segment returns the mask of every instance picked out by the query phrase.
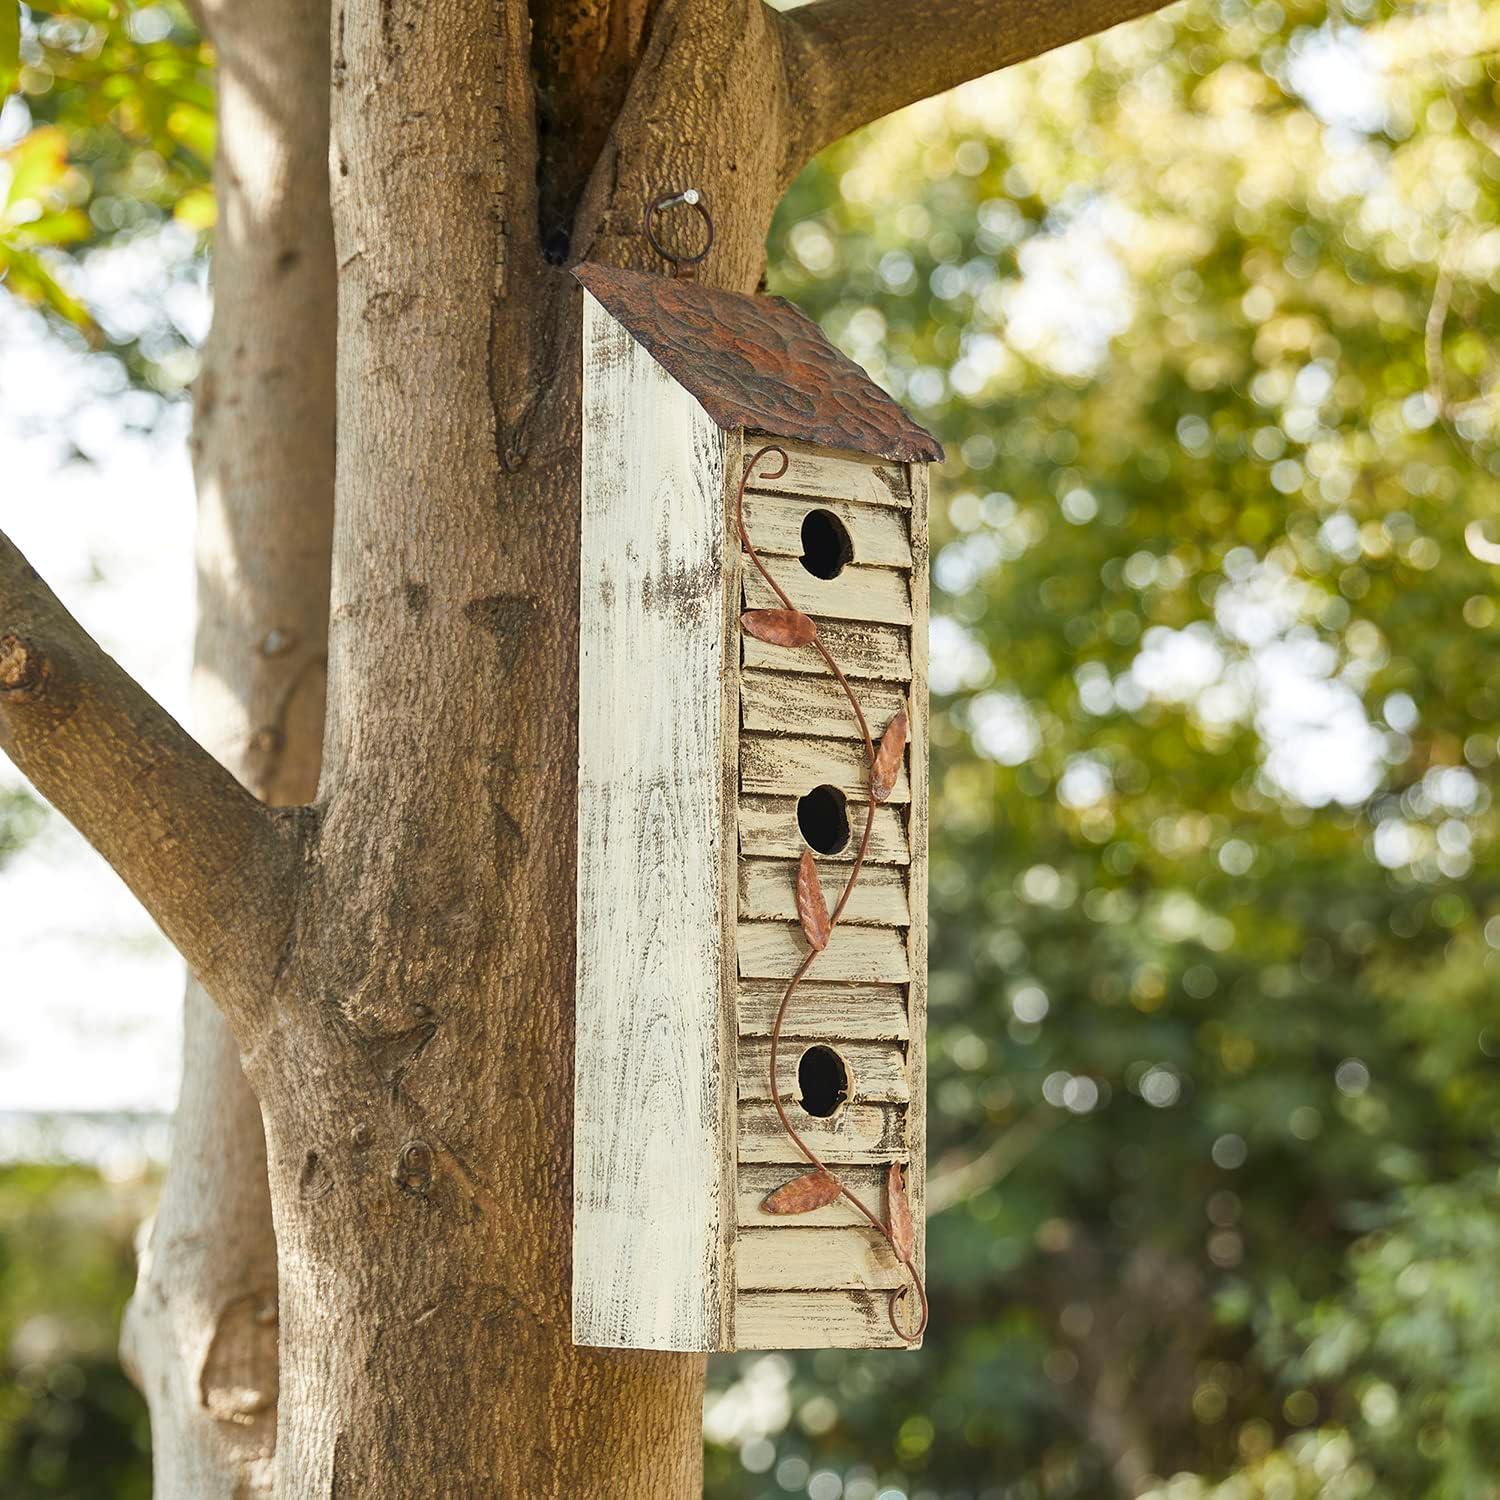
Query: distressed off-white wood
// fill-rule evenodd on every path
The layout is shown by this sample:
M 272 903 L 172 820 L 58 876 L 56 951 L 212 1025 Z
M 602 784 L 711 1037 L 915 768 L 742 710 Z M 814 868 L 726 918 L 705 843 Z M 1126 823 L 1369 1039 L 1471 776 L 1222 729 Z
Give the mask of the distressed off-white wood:
M 910 678 L 909 631 L 903 627 L 824 619 L 818 622 L 819 636 L 848 678 L 870 678 L 902 683 Z M 771 645 L 745 633 L 742 637 L 742 661 L 746 668 L 827 675 L 827 667 L 813 646 L 787 647 Z
M 851 542 L 853 564 L 910 569 L 911 549 L 905 514 L 893 509 L 854 504 L 838 500 L 810 500 L 766 495 L 747 496 L 744 509 L 747 532 L 758 553 L 800 559 L 804 552 L 802 531 L 806 516 L 820 510 L 833 515 L 843 526 Z
M 905 1284 L 906 1274 L 887 1243 L 872 1227 L 827 1228 L 807 1227 L 795 1220 L 776 1227 L 740 1229 L 736 1245 L 739 1289 L 743 1292 L 759 1290 L 894 1289 Z M 878 1198 L 871 1206 L 880 1211 Z
M 920 1347 L 907 1345 L 891 1328 L 888 1315 L 889 1296 L 884 1292 L 847 1291 L 744 1292 L 736 1300 L 738 1347 L 748 1349 L 850 1348 L 855 1349 Z
M 834 932 L 827 948 L 817 958 L 814 971 L 821 979 L 866 982 L 905 982 L 909 976 L 908 946 L 904 934 L 891 929 L 840 925 Z M 789 978 L 809 951 L 799 925 L 789 923 L 741 922 L 738 929 L 737 948 L 739 971 L 742 978 Z
M 806 845 L 798 828 L 795 799 L 741 796 L 739 804 L 740 853 L 747 857 L 799 858 Z M 905 822 L 901 810 L 877 805 L 867 856 L 867 864 L 905 864 L 909 858 Z M 850 839 L 844 850 L 832 855 L 818 855 L 819 863 L 830 867 L 822 876 L 831 907 L 845 877 L 837 873 L 839 865 L 853 862 L 864 827 L 868 806 L 851 800 L 849 804 Z
M 786 734 L 851 739 L 862 745 L 858 723 L 840 686 L 830 677 L 805 677 L 745 670 L 741 675 L 742 725 L 746 731 L 774 731 Z M 908 693 L 904 687 L 868 684 L 856 691 L 872 738 L 876 742 L 898 710 L 907 707 Z
M 826 983 L 811 979 L 800 983 L 788 1008 L 782 1034 L 788 1037 L 816 1039 L 831 1036 L 853 1039 L 904 1040 L 908 1035 L 905 986 Z M 744 980 L 739 985 L 737 1007 L 739 1036 L 743 1037 L 768 1037 L 786 984 L 773 980 Z
M 907 572 L 894 569 L 848 565 L 835 578 L 824 580 L 809 573 L 797 559 L 771 556 L 762 559 L 768 572 L 798 609 L 812 616 L 909 626 L 912 617 Z M 782 608 L 782 603 L 751 564 L 744 571 L 744 598 L 748 608 Z
M 908 1190 L 916 1232 L 915 1263 L 925 1277 L 926 1217 L 926 1048 L 928 933 L 928 728 L 929 724 L 928 679 L 929 562 L 928 549 L 929 470 L 924 464 L 911 466 L 913 558 L 912 591 L 913 604 L 910 761 L 913 796 L 908 821 L 911 861 L 909 873 L 912 922 L 907 934 L 910 958 L 909 1013 L 912 1039 L 910 1072 L 912 1095 L 909 1118 L 911 1157 L 908 1175 Z
M 763 860 L 741 860 L 739 866 L 738 888 L 740 917 L 747 920 L 797 920 L 795 893 L 797 865 L 789 861 Z M 842 924 L 906 927 L 910 921 L 904 871 L 898 866 L 866 866 L 840 919 Z M 837 899 L 847 872 L 840 867 L 836 875 L 831 871 L 822 872 L 829 906 Z
M 783 1100 L 801 1101 L 797 1072 L 802 1054 L 812 1045 L 827 1045 L 836 1051 L 844 1062 L 853 1084 L 852 1101 L 905 1103 L 909 1097 L 908 1069 L 903 1047 L 895 1043 L 845 1040 L 823 1032 L 816 1040 L 794 1041 L 784 1036 L 778 1052 L 778 1087 Z M 769 1061 L 770 1045 L 768 1040 L 746 1040 L 739 1047 L 739 1099 L 770 1099 Z
M 722 680 L 719 701 L 719 766 L 721 807 L 737 811 L 739 778 L 740 606 L 744 557 L 737 544 L 736 521 L 743 467 L 743 431 L 725 434 L 723 490 L 723 534 L 726 541 L 723 583 Z M 728 827 L 719 844 L 720 941 L 720 998 L 716 1041 L 721 1083 L 737 1072 L 738 1027 L 737 1008 L 738 971 L 735 947 L 739 915 L 737 834 Z M 735 1247 L 737 1237 L 735 1216 L 721 1209 L 718 1222 L 720 1264 L 720 1348 L 735 1348 Z M 723 1125 L 718 1142 L 720 1181 L 732 1186 L 737 1172 L 737 1090 L 725 1089 Z
M 723 803 L 721 704 L 725 662 L 724 533 L 724 438 L 704 412 L 592 299 L 586 296 L 579 732 L 577 1006 L 574 1202 L 574 1339 L 581 1344 L 699 1350 L 721 1346 L 728 1314 L 722 1262 L 722 1220 L 734 1210 L 720 1147 L 733 1125 L 733 1073 L 726 1069 L 721 1032 L 721 857 L 731 809 Z
M 841 1107 L 832 1117 L 820 1118 L 807 1115 L 799 1109 L 792 1112 L 793 1122 L 809 1146 L 827 1163 L 879 1164 L 907 1160 L 908 1148 L 906 1125 L 907 1105 L 854 1103 Z M 745 1100 L 738 1109 L 739 1162 L 805 1162 L 804 1158 L 783 1130 L 772 1103 Z
M 740 791 L 753 794 L 796 797 L 821 784 L 837 785 L 850 799 L 864 800 L 869 782 L 869 764 L 863 740 L 818 739 L 748 732 L 740 739 Z M 886 800 L 887 805 L 906 804 L 910 799 L 910 780 L 903 762 L 895 786 Z
M 747 489 L 758 494 L 764 492 L 823 498 L 840 498 L 868 504 L 905 507 L 910 505 L 910 483 L 906 465 L 839 450 L 818 448 L 785 440 L 777 440 L 788 456 L 787 473 L 774 480 L 754 479 Z M 766 458 L 756 470 L 776 468 L 774 458 Z M 760 439 L 748 439 L 749 452 L 760 446 Z
M 759 1211 L 765 1195 L 808 1166 L 768 1103 L 769 1030 L 787 978 L 808 952 L 795 912 L 797 798 L 817 785 L 834 784 L 848 796 L 851 837 L 842 854 L 818 858 L 829 906 L 837 901 L 863 825 L 867 764 L 847 702 L 814 650 L 772 648 L 741 633 L 739 608 L 777 605 L 734 542 L 733 505 L 743 434 L 723 434 L 589 299 L 581 642 L 578 1076 L 575 1134 L 575 1337 L 580 1342 L 657 1348 L 902 1347 L 885 1319 L 886 1293 L 904 1278 L 885 1244 L 843 1199 L 791 1224 Z M 846 914 L 788 1009 L 778 1081 L 800 1134 L 879 1212 L 888 1163 L 907 1160 L 925 1125 L 920 1047 L 908 1047 L 913 1003 L 925 1014 L 925 986 L 911 964 L 926 948 L 924 863 L 919 907 L 908 889 L 909 827 L 925 835 L 924 725 L 912 724 L 910 756 L 890 800 L 876 809 L 867 867 Z M 925 714 L 925 473 L 799 451 L 790 492 L 751 495 L 746 516 L 773 572 L 854 680 L 874 737 L 901 707 Z M 852 1099 L 825 1120 L 805 1114 L 797 1101 L 797 1061 L 812 1042 L 835 1046 L 851 1069 Z M 800 527 L 815 499 L 849 527 L 859 561 L 825 581 L 802 569 Z M 919 1161 L 909 1168 L 917 1207 Z
M 788 1225 L 788 1217 L 766 1213 L 762 1206 L 768 1195 L 810 1168 L 805 1162 L 802 1168 L 785 1164 L 762 1165 L 744 1164 L 739 1165 L 736 1187 L 737 1220 L 740 1226 L 769 1228 Z M 847 1166 L 840 1170 L 839 1177 L 846 1186 L 878 1213 L 883 1211 L 886 1169 L 870 1166 Z M 795 1216 L 796 1225 L 806 1227 L 836 1227 L 868 1224 L 842 1194 L 834 1202 Z

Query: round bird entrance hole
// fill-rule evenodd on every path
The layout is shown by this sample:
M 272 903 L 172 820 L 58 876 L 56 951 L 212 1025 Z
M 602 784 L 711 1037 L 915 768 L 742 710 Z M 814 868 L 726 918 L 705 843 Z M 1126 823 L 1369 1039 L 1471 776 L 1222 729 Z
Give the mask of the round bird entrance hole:
M 820 1118 L 829 1117 L 849 1099 L 852 1089 L 849 1071 L 842 1057 L 833 1048 L 823 1045 L 814 1045 L 803 1052 L 798 1065 L 798 1084 L 801 1096 L 801 1108 L 809 1115 Z
M 850 827 L 845 794 L 833 785 L 820 785 L 799 798 L 797 806 L 797 821 L 802 837 L 814 852 L 827 855 L 839 854 L 847 845 L 850 838 Z
M 811 511 L 804 517 L 801 528 L 803 552 L 800 562 L 809 573 L 827 581 L 836 578 L 847 564 L 853 561 L 854 553 L 852 541 L 844 524 L 830 511 L 819 509 Z

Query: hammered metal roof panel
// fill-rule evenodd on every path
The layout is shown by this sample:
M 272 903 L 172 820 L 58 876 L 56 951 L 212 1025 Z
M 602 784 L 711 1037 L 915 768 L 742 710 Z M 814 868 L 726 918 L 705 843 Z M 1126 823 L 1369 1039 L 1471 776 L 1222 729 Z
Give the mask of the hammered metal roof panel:
M 603 306 L 724 429 L 740 428 L 904 462 L 933 462 L 944 457 L 939 442 L 916 423 L 854 363 L 833 346 L 814 323 L 784 299 L 745 295 L 711 288 L 696 282 L 587 263 L 574 267 L 574 275 Z

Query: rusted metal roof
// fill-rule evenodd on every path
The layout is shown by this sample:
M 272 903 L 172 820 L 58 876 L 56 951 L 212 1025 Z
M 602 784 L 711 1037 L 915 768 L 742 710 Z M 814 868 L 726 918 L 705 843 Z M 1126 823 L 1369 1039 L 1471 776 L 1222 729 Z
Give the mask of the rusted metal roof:
M 603 306 L 724 429 L 738 428 L 905 462 L 940 462 L 944 452 L 936 439 L 917 424 L 853 362 L 833 346 L 814 323 L 784 299 L 726 292 L 690 280 L 643 274 L 592 262 L 574 267 L 574 275 Z

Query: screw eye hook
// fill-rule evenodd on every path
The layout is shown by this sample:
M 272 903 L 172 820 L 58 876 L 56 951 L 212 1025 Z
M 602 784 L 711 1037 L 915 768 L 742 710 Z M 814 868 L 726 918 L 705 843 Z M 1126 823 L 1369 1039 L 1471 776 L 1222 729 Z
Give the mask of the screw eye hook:
M 678 192 L 661 194 L 650 202 L 646 209 L 643 222 L 644 232 L 653 250 L 671 266 L 673 277 L 692 277 L 695 268 L 706 258 L 714 242 L 714 224 L 699 190 L 690 187 Z M 693 255 L 677 254 L 667 249 L 656 234 L 656 218 L 663 210 L 680 205 L 688 206 L 696 211 L 704 225 L 705 239 L 701 249 Z

